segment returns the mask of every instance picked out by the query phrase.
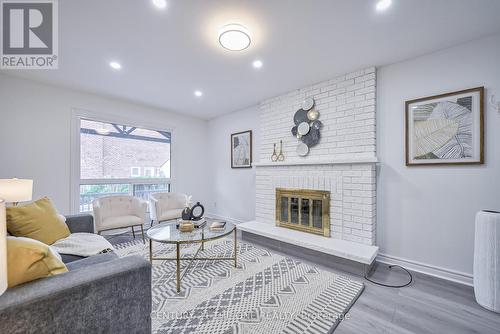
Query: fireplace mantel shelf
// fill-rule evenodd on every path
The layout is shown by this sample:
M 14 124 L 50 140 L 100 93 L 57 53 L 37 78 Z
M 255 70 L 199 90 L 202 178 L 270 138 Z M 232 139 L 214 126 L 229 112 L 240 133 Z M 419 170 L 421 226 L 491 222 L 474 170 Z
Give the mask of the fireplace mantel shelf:
M 371 158 L 350 159 L 336 160 L 313 160 L 295 161 L 273 162 L 259 162 L 251 164 L 256 167 L 269 167 L 290 166 L 294 166 L 317 165 L 323 165 L 356 164 L 374 164 L 378 162 L 378 159 L 375 157 Z

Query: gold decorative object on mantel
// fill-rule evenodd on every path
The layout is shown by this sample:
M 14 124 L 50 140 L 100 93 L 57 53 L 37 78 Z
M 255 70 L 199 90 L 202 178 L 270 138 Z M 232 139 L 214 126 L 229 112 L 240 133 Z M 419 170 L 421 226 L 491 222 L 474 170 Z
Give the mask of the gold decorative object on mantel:
M 282 144 L 282 140 L 280 140 L 280 144 L 279 153 L 277 153 L 276 146 L 277 148 L 277 144 L 275 142 L 273 145 L 273 153 L 271 157 L 271 161 L 274 162 L 280 161 L 281 162 L 285 160 L 285 157 L 283 153 Z
M 301 231 L 330 237 L 330 192 L 326 191 L 303 189 L 292 189 L 276 188 L 276 226 L 288 228 Z
M 278 160 L 278 156 L 276 152 L 276 145 L 277 144 L 273 143 L 273 153 L 271 157 L 271 161 L 276 162 Z

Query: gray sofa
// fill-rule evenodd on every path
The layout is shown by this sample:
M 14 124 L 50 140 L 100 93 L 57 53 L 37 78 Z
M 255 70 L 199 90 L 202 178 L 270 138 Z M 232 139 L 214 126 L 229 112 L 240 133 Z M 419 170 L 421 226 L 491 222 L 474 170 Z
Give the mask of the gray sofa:
M 0 298 L 0 333 L 151 333 L 151 264 L 140 256 L 134 256 L 119 258 L 113 252 L 85 258 L 62 256 L 70 272 L 27 283 L 7 290 Z M 87 215 L 67 216 L 67 223 L 71 232 L 93 232 L 93 223 L 92 216 Z

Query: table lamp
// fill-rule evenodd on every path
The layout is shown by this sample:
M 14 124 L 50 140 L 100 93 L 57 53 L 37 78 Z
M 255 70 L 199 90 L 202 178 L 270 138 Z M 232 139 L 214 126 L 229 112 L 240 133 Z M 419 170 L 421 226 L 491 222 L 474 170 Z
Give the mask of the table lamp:
M 4 200 L 6 204 L 7 203 L 12 203 L 15 207 L 19 202 L 30 201 L 32 198 L 33 180 L 25 179 L 20 179 L 14 178 L 12 179 L 0 179 L 0 198 Z
M 5 202 L 0 198 L 0 296 L 4 293 L 7 288 L 8 284 L 7 269 L 7 247 L 6 242 L 7 244 L 6 229 L 6 219 Z

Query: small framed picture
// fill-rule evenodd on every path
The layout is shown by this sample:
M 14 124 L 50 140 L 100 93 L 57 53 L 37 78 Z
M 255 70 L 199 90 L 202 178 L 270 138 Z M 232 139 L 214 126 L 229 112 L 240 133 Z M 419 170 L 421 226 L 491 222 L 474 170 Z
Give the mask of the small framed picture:
M 406 102 L 406 166 L 429 165 L 484 164 L 484 87 L 470 89 L 413 100 Z
M 231 168 L 251 168 L 252 158 L 252 130 L 231 134 Z

